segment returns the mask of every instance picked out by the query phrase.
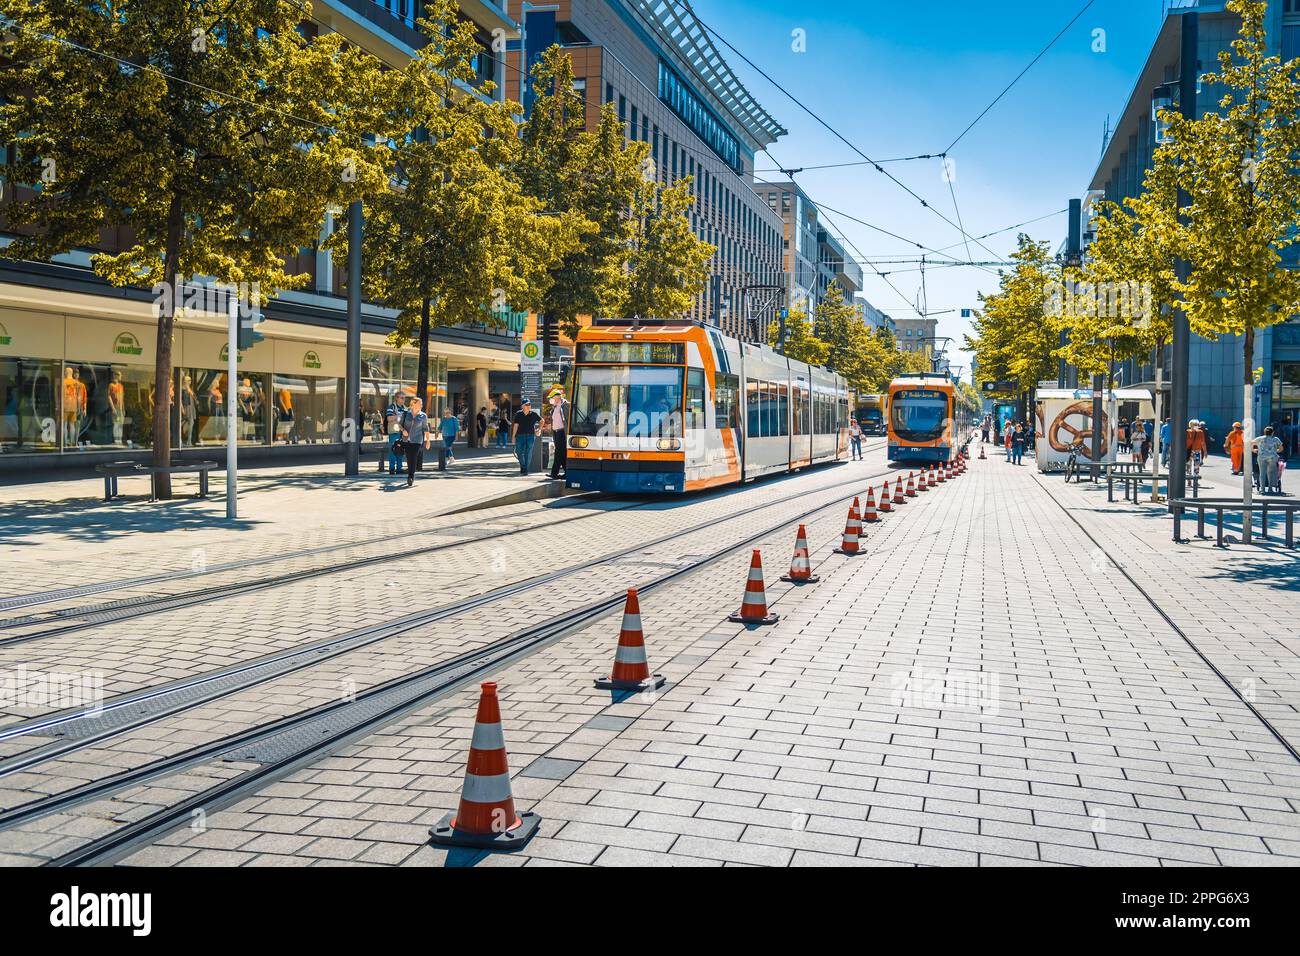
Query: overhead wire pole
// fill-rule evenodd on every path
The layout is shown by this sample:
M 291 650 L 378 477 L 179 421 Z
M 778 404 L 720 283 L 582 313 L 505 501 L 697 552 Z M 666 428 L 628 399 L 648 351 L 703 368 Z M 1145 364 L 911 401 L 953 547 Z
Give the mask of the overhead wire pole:
M 1176 437 L 1179 427 L 1185 428 L 1188 420 L 1188 386 L 1190 339 L 1189 318 L 1179 301 L 1174 310 L 1171 355 L 1171 426 L 1169 456 L 1169 498 L 1171 502 L 1186 497 L 1187 442 Z M 1196 87 L 1199 68 L 1198 51 L 1199 28 L 1198 13 L 1191 11 L 1181 14 L 1180 90 L 1180 110 L 1183 117 L 1193 121 L 1196 117 Z M 1190 262 L 1180 258 L 1175 264 L 1179 281 L 1186 282 L 1190 276 Z M 1185 209 L 1190 203 L 1190 197 L 1180 189 L 1178 197 L 1180 218 L 1186 221 Z M 1243 521 L 1243 540 L 1249 540 L 1250 519 L 1248 513 Z

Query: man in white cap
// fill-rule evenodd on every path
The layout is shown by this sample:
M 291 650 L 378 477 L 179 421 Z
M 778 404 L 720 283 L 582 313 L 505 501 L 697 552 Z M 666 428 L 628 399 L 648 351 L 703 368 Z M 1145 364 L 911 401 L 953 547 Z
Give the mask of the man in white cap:
M 515 447 L 515 452 L 520 464 L 520 474 L 527 475 L 529 471 L 534 444 L 541 427 L 541 417 L 531 409 L 531 400 L 525 399 L 520 410 L 514 417 L 511 429 L 511 437 Z

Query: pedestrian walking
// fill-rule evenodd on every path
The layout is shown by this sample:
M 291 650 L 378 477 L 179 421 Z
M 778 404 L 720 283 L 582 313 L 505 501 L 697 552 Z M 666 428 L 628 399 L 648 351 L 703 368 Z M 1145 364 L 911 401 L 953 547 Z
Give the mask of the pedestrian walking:
M 1021 424 L 1017 424 L 1011 434 L 1011 442 L 1013 463 L 1017 465 L 1021 465 L 1023 456 L 1025 450 L 1027 437 L 1025 427 Z
M 516 457 L 519 461 L 521 474 L 528 475 L 531 464 L 531 458 L 535 442 L 541 427 L 541 417 L 532 408 L 530 400 L 525 399 L 520 410 L 515 416 L 511 426 L 511 438 L 514 443 Z
M 991 425 L 991 416 L 985 415 L 981 423 L 981 429 L 982 443 L 987 444 L 989 441 Z
M 1135 422 L 1131 430 L 1130 448 L 1132 461 L 1144 466 L 1146 461 L 1146 448 L 1147 436 L 1141 421 Z
M 1259 470 L 1259 485 L 1262 494 L 1281 494 L 1281 455 L 1284 443 L 1275 435 L 1273 426 L 1267 426 L 1264 430 L 1264 434 L 1254 440 L 1255 454 Z
M 1009 421 L 1003 429 L 1003 438 L 1002 438 L 1006 453 L 1006 461 L 1011 464 L 1013 455 L 1013 444 L 1014 428 Z
M 1116 433 L 1117 451 L 1121 453 L 1127 453 L 1131 450 L 1130 439 L 1130 425 L 1126 418 L 1121 418 L 1118 424 Z
M 496 438 L 498 447 L 504 448 L 508 446 L 511 423 L 506 406 L 503 404 L 498 407 L 496 422 Z
M 1166 418 L 1160 428 L 1160 447 L 1161 461 L 1159 464 L 1162 466 L 1168 463 L 1170 455 L 1170 446 L 1172 431 L 1172 419 Z
M 421 398 L 414 397 L 409 400 L 407 408 L 401 418 L 401 431 L 404 452 L 407 464 L 407 487 L 413 486 L 416 470 L 422 466 L 423 451 L 430 447 L 432 436 L 428 419 L 422 408 Z
M 1192 477 L 1198 478 L 1203 461 L 1208 453 L 1207 436 L 1199 421 L 1192 418 L 1186 431 L 1186 447 L 1188 459 L 1192 466 Z
M 404 456 L 399 450 L 402 437 L 402 427 L 401 420 L 406 410 L 405 393 L 398 392 L 392 398 L 385 412 L 383 420 L 383 430 L 386 436 L 388 447 L 387 463 L 389 476 L 398 474 L 402 467 Z
M 1244 446 L 1244 434 L 1242 422 L 1234 422 L 1231 430 L 1224 444 L 1224 452 L 1229 455 L 1231 462 L 1231 474 L 1240 476 L 1243 472 Z
M 444 411 L 439 427 L 445 450 L 447 464 L 453 463 L 454 459 L 453 446 L 456 438 L 460 431 L 460 421 L 452 412 L 449 406 Z
M 553 437 L 553 451 L 550 475 L 551 480 L 560 480 L 567 477 L 567 426 L 570 409 L 569 403 L 565 400 L 563 389 L 557 386 L 549 393 L 550 407 L 548 414 L 548 424 Z
M 857 418 L 850 419 L 849 434 L 851 445 L 851 454 L 852 460 L 862 460 L 862 430 Z
M 477 417 L 476 423 L 477 429 L 476 434 L 478 447 L 484 446 L 489 427 L 488 412 L 488 407 L 485 405 L 480 408 Z

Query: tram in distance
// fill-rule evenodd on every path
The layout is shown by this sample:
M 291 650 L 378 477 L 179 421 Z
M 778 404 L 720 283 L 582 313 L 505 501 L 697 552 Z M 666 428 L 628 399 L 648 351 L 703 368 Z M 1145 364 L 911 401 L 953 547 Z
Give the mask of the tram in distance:
M 887 460 L 901 462 L 949 462 L 953 453 L 953 429 L 954 383 L 947 374 L 929 373 L 905 373 L 891 381 L 887 395 L 888 436 L 887 447 Z
M 713 328 L 687 320 L 604 320 L 580 330 L 576 343 L 566 469 L 568 487 L 613 493 L 680 493 L 721 486 L 844 458 L 847 452 L 848 392 L 844 378 L 828 370 L 789 359 L 766 346 L 742 342 Z
M 856 418 L 865 435 L 884 436 L 888 432 L 885 420 L 885 394 L 864 394 L 858 396 Z

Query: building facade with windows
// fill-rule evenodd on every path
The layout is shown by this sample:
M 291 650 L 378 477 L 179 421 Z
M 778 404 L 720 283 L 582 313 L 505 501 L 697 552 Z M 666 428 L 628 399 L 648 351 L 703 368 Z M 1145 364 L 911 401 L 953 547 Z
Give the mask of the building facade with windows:
M 603 104 L 613 104 L 630 140 L 648 143 L 657 178 L 667 184 L 690 176 L 696 201 L 689 216 L 695 234 L 715 247 L 710 280 L 689 311 L 689 318 L 717 325 L 731 335 L 752 340 L 762 335 L 781 304 L 772 290 L 782 284 L 781 219 L 754 190 L 754 156 L 786 132 L 736 78 L 685 0 L 563 0 L 553 4 L 509 4 L 523 25 L 521 41 L 510 44 L 508 94 L 529 107 L 528 69 L 553 43 L 563 46 L 574 63 L 575 90 L 585 98 L 588 127 L 595 128 Z
M 1163 132 L 1155 117 L 1157 107 L 1174 108 L 1181 63 L 1181 14 L 1189 10 L 1197 11 L 1200 71 L 1216 69 L 1219 51 L 1229 50 L 1239 31 L 1240 19 L 1225 9 L 1224 0 L 1172 3 L 1127 103 L 1104 150 L 1085 197 L 1082 229 L 1085 245 L 1090 237 L 1091 207 L 1098 196 L 1117 203 L 1142 191 L 1144 177 Z M 1205 420 L 1211 436 L 1219 441 L 1244 414 L 1242 388 L 1244 375 L 1241 337 L 1224 335 L 1215 342 L 1193 334 L 1190 345 L 1188 396 L 1189 416 Z M 1254 395 L 1257 429 L 1268 423 L 1300 422 L 1300 319 L 1294 318 L 1256 332 L 1253 366 L 1263 370 Z M 1269 5 L 1267 28 L 1271 51 L 1289 60 L 1300 55 L 1300 0 L 1274 0 Z M 1168 346 L 1160 357 L 1153 353 L 1148 361 L 1120 362 L 1116 379 L 1124 385 L 1153 385 L 1156 359 L 1160 359 L 1166 389 L 1169 381 Z M 1222 93 L 1205 87 L 1198 92 L 1197 112 L 1214 109 Z M 1286 251 L 1292 265 L 1296 264 L 1296 249 Z
M 771 209 L 779 214 L 782 220 L 782 262 L 787 293 L 785 303 L 788 308 L 801 309 L 811 314 L 821 299 L 823 284 L 822 253 L 819 237 L 820 229 L 817 208 L 793 181 L 766 182 L 761 181 L 755 186 Z
M 36 472 L 141 456 L 151 443 L 151 417 L 157 389 L 154 377 L 156 306 L 151 289 L 112 287 L 96 277 L 90 267 L 92 254 L 121 250 L 125 238 L 105 229 L 97 247 L 74 250 L 50 263 L 0 261 L 0 470 Z M 276 458 L 304 451 L 340 453 L 344 403 L 346 298 L 339 264 L 318 244 L 297 251 L 289 270 L 310 276 L 306 289 L 274 295 L 263 309 L 265 340 L 238 354 L 238 380 L 227 381 L 225 311 L 191 306 L 178 315 L 173 346 L 173 445 L 178 459 L 211 456 L 203 447 L 225 443 L 226 416 L 232 401 L 240 407 L 239 441 L 249 447 L 244 460 Z M 525 317 L 511 313 L 504 323 L 435 330 L 430 346 L 431 412 L 449 403 L 456 411 L 511 401 L 518 390 L 518 343 Z M 401 65 L 423 41 L 414 24 L 423 11 L 419 0 L 318 0 L 300 29 L 308 36 L 335 30 L 391 65 Z M 374 424 L 397 392 L 415 393 L 416 350 L 387 346 L 396 313 L 364 302 L 362 318 L 361 434 L 367 443 L 377 437 Z M 483 0 L 463 0 L 460 10 L 477 25 L 483 49 L 479 75 L 499 82 L 495 97 L 505 96 L 505 57 L 493 53 L 493 36 L 518 36 L 518 27 L 501 8 Z M 24 187 L 15 184 L 0 200 L 0 244 L 9 241 L 3 225 L 3 207 Z M 335 229 L 334 215 L 326 214 L 321 242 Z
M 900 350 L 911 351 L 936 351 L 937 320 L 925 318 L 894 319 L 896 340 Z

